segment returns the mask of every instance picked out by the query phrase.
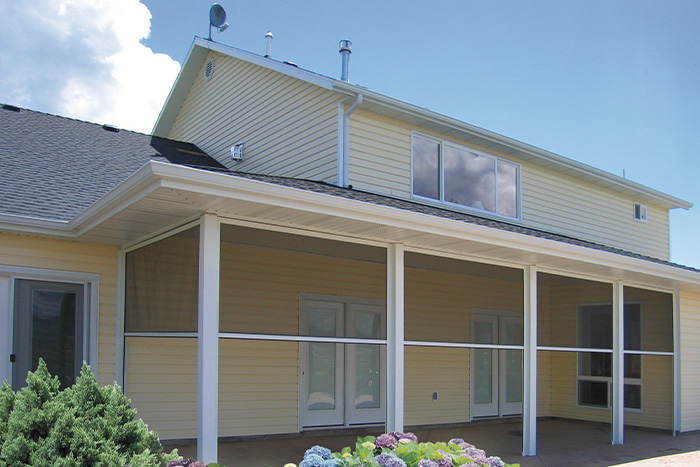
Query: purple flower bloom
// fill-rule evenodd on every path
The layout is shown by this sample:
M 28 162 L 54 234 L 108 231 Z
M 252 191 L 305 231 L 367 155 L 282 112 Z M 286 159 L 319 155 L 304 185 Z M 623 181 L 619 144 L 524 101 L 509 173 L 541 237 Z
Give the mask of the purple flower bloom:
M 324 460 L 321 456 L 313 453 L 309 453 L 310 450 L 306 452 L 309 454 L 305 454 L 304 459 L 299 465 L 299 467 L 322 467 Z
M 452 465 L 452 456 L 444 451 L 441 450 L 437 451 L 443 454 L 443 458 L 437 461 L 438 467 L 451 467 Z
M 383 434 L 376 438 L 375 443 L 376 447 L 380 448 L 383 447 L 391 448 L 395 448 L 398 440 L 391 434 Z
M 491 467 L 505 467 L 505 466 L 504 462 L 497 456 L 493 456 L 488 458 L 486 463 Z
M 195 462 L 195 460 L 193 459 L 180 459 L 178 460 L 174 460 L 170 461 L 167 465 L 167 467 L 186 467 Z
M 404 433 L 403 433 L 401 437 L 397 439 L 407 439 L 414 442 L 418 442 L 417 436 L 414 433 L 408 432 Z
M 466 442 L 463 439 L 459 438 L 454 438 L 450 440 L 449 443 L 451 443 L 459 445 Z
M 208 467 L 206 466 L 208 465 L 201 461 L 196 461 L 192 463 L 187 467 Z
M 378 464 L 383 467 L 407 467 L 406 463 L 401 459 L 397 457 L 387 453 L 383 453 L 375 457 Z
M 417 465 L 417 467 L 438 467 L 438 463 L 432 460 L 426 459 L 421 459 Z
M 316 445 L 309 449 L 305 452 L 304 457 L 305 458 L 310 454 L 315 454 L 325 460 L 331 459 L 332 455 L 330 449 L 317 445 Z

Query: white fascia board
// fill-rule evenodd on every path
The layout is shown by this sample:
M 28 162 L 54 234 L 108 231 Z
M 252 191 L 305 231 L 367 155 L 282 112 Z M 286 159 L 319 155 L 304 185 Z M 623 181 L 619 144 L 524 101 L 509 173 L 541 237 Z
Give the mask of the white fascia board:
M 284 74 L 332 91 L 334 79 L 298 67 L 272 58 L 263 56 L 195 36 L 193 42 L 176 80 L 153 128 L 153 135 L 163 137 L 167 136 L 196 77 L 210 51 L 213 51 Z
M 605 183 L 615 185 L 663 202 L 671 208 L 690 209 L 694 204 L 638 183 L 591 166 L 505 136 L 416 105 L 369 90 L 365 88 L 338 80 L 333 80 L 333 89 L 347 96 L 355 96 L 359 93 L 363 94 L 365 102 L 381 105 L 401 113 L 425 119 L 450 129 L 462 131 L 496 144 L 553 164 L 558 167 L 594 177 Z
M 92 205 L 70 222 L 71 226 L 76 232 L 77 237 L 81 235 L 125 209 L 146 196 L 160 187 L 161 183 L 158 179 L 153 177 L 152 166 L 153 162 L 149 162 L 102 198 Z
M 40 235 L 59 236 L 72 238 L 76 236 L 68 221 L 44 219 L 34 217 L 5 214 L 0 214 L 0 231 L 4 231 L 28 233 Z
M 154 176 L 159 177 L 164 187 L 259 203 L 340 217 L 461 239 L 468 239 L 493 246 L 520 249 L 530 252 L 665 278 L 700 286 L 700 273 L 660 263 L 556 241 L 438 217 L 344 198 L 227 175 L 159 162 L 150 162 Z

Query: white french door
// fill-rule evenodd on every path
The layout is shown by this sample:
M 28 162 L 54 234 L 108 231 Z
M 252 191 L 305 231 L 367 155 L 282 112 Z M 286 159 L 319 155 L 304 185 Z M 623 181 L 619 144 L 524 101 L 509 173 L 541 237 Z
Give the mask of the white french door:
M 374 344 L 345 344 L 321 342 L 300 343 L 300 396 L 299 400 L 300 428 L 336 426 L 364 425 L 385 422 L 385 377 L 384 372 L 386 357 L 385 347 Z M 383 339 L 385 332 L 385 314 L 383 306 L 371 304 L 353 303 L 343 300 L 302 299 L 300 303 L 300 327 L 303 334 L 315 337 L 348 337 L 372 339 Z
M 522 414 L 522 364 L 523 350 L 471 349 L 471 418 L 494 417 Z M 521 317 L 505 313 L 473 313 L 471 321 L 471 335 L 473 343 L 489 344 L 523 345 L 523 326 Z

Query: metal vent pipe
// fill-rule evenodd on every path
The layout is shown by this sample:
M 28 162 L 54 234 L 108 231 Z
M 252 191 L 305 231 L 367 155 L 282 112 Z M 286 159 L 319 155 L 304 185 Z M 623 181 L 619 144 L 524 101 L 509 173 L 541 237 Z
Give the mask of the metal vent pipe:
M 273 35 L 269 30 L 265 36 L 267 41 L 266 48 L 266 52 L 265 57 L 270 58 L 271 56 L 271 51 Z
M 346 40 L 341 40 L 339 43 L 339 51 L 342 57 L 341 80 L 347 82 L 348 82 L 349 64 L 349 59 L 351 52 L 352 41 Z

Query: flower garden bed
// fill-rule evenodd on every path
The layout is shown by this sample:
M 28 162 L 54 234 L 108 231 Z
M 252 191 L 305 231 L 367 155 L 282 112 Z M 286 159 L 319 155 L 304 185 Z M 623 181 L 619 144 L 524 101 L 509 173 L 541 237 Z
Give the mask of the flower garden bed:
M 303 460 L 299 463 L 298 467 L 518 467 L 520 464 L 506 464 L 500 458 L 495 456 L 487 457 L 484 451 L 461 439 L 453 439 L 448 442 L 429 443 L 419 443 L 416 436 L 412 433 L 391 432 L 377 437 L 369 436 L 362 438 L 358 438 L 354 452 L 350 447 L 346 447 L 339 452 L 333 453 L 328 449 L 320 446 L 315 446 L 306 451 Z M 295 464 L 288 464 L 284 467 L 297 467 Z

